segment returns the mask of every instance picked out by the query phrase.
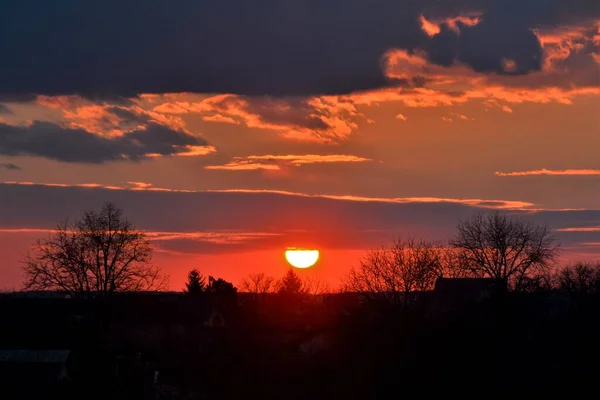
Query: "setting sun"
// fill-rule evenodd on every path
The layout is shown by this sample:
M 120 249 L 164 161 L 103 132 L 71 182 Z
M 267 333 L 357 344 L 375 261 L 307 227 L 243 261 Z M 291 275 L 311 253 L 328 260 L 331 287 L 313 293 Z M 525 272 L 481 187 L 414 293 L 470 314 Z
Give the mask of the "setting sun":
M 294 267 L 299 268 L 308 268 L 314 265 L 317 261 L 319 257 L 319 251 L 312 249 L 306 249 L 288 248 L 285 253 L 286 260 Z

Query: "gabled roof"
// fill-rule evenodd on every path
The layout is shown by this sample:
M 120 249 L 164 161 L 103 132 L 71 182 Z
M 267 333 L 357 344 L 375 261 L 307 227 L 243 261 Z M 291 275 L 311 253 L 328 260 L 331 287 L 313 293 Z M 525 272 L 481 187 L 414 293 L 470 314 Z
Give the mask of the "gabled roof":
M 17 349 L 12 349 L 4 350 L 0 349 L 0 362 L 31 363 L 62 363 L 66 362 L 70 354 L 70 350 L 39 350 Z

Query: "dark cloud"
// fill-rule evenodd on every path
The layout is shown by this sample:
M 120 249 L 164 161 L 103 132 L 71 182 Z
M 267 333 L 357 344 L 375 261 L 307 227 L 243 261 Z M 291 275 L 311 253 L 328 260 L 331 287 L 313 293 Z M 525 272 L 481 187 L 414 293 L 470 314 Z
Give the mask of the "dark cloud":
M 21 167 L 13 163 L 0 163 L 0 167 L 10 170 L 21 170 Z
M 117 137 L 104 137 L 87 131 L 83 129 L 70 128 L 47 122 L 34 121 L 30 126 L 15 126 L 0 123 L 0 154 L 12 156 L 22 155 L 39 156 L 55 160 L 67 162 L 98 163 L 121 160 L 130 160 L 134 161 L 146 158 L 149 154 L 174 155 L 186 151 L 186 146 L 201 146 L 206 145 L 205 141 L 182 131 L 175 130 L 155 122 L 147 122 L 144 129 L 140 128 L 126 133 Z
M 504 57 L 516 61 L 518 74 L 539 68 L 539 46 L 529 29 L 539 25 L 578 21 L 599 15 L 600 3 L 596 0 L 476 0 L 454 1 L 422 0 L 335 0 L 331 1 L 311 0 L 274 1 L 210 0 L 165 2 L 154 0 L 106 0 L 98 3 L 69 0 L 6 0 L 0 4 L 0 89 L 6 95 L 48 94 L 81 94 L 87 96 L 131 96 L 139 93 L 184 92 L 289 95 L 344 93 L 387 85 L 380 63 L 381 56 L 391 48 L 413 49 L 428 48 L 429 37 L 421 31 L 419 14 L 449 16 L 476 11 L 483 12 L 481 26 L 466 29 L 460 40 L 460 59 L 480 71 L 502 71 L 500 63 Z M 447 66 L 451 55 L 438 52 L 431 59 Z M 451 39 L 449 43 L 442 41 L 436 45 L 443 47 L 456 42 Z
M 538 39 L 528 26 L 522 25 L 507 24 L 507 20 L 500 20 L 494 21 L 484 20 L 480 24 L 462 30 L 459 41 L 459 60 L 471 66 L 477 72 L 494 72 L 502 74 L 524 74 L 541 69 L 542 61 L 542 49 Z M 509 60 L 514 62 L 514 69 L 505 69 L 504 62 Z

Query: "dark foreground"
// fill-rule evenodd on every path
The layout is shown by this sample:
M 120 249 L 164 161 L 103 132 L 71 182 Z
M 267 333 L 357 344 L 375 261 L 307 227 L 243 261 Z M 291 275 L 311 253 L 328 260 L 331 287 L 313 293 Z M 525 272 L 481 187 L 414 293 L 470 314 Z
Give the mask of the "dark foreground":
M 521 294 L 459 293 L 423 293 L 409 306 L 395 307 L 361 300 L 360 296 L 349 294 L 319 296 L 243 295 L 225 298 L 206 295 L 193 296 L 173 293 L 119 295 L 109 301 L 82 301 L 46 296 L 16 294 L 0 296 L 0 397 L 4 399 L 22 398 L 39 399 L 380 399 L 414 396 L 452 396 L 494 398 L 543 396 L 577 398 L 597 391 L 600 354 L 600 331 L 597 321 L 600 309 L 598 296 L 552 292 Z

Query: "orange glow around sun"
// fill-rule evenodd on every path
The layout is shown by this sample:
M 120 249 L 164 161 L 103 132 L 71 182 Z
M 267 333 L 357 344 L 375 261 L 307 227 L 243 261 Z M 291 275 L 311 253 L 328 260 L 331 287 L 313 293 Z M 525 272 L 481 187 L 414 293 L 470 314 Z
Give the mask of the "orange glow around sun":
M 314 249 L 310 249 L 288 248 L 285 253 L 285 256 L 288 263 L 294 267 L 303 269 L 308 268 L 312 266 L 318 261 L 319 257 L 319 251 Z

